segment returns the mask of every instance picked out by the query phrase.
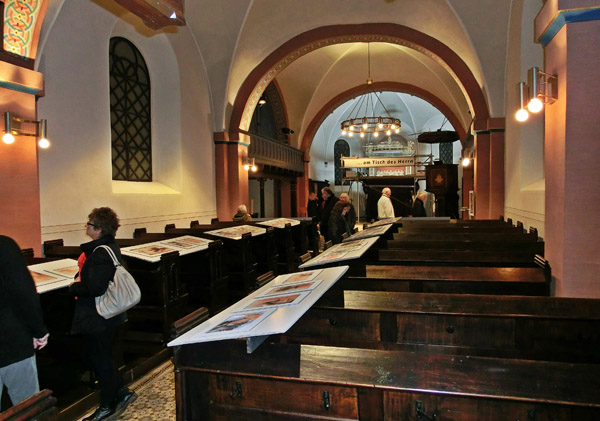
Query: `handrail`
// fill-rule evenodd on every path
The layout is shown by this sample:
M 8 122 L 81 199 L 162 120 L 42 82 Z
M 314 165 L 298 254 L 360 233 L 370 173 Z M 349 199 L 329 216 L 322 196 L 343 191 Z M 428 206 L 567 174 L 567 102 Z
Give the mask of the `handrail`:
M 254 134 L 248 133 L 251 140 L 248 152 L 250 157 L 255 158 L 256 163 L 266 165 L 277 167 L 298 172 L 302 174 L 304 173 L 303 151 L 269 138 Z

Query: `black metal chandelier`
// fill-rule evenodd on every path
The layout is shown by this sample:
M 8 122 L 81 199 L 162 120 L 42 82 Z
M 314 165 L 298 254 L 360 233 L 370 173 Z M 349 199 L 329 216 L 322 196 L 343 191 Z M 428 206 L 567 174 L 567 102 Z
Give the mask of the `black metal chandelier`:
M 372 91 L 362 95 L 349 113 L 349 118 L 341 122 L 341 129 L 342 135 L 347 135 L 351 137 L 356 134 L 363 138 L 368 134 L 376 137 L 384 133 L 389 136 L 393 133 L 399 133 L 401 128 L 401 121 L 397 118 L 392 117 L 381 100 L 378 93 L 373 90 Z M 372 80 L 370 74 L 370 45 L 368 42 L 368 74 L 367 85 L 372 86 Z M 379 102 L 387 115 L 383 116 L 375 116 L 375 107 Z

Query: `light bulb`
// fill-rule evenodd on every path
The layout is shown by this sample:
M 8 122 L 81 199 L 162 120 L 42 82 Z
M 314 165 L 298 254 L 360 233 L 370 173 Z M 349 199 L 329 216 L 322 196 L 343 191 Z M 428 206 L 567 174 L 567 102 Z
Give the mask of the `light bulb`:
M 249 164 L 244 164 L 244 168 L 247 172 L 250 168 Z
M 466 157 L 462 160 L 462 166 L 465 167 L 470 165 L 470 158 Z
M 378 126 L 379 129 L 382 129 L 384 127 L 382 123 L 379 123 Z
M 396 126 L 395 124 L 391 124 L 390 128 L 393 130 L 397 127 Z
M 361 132 L 360 135 L 361 138 L 364 138 L 365 136 L 364 132 Z
M 387 130 L 386 132 L 386 136 L 387 134 L 388 136 L 391 135 L 391 130 Z
M 379 136 L 379 132 L 375 131 L 373 134 L 374 137 L 378 137 Z
M 353 137 L 353 132 L 350 132 L 348 133 L 349 137 Z
M 362 129 L 367 129 L 368 125 L 367 123 L 363 123 L 362 127 L 364 128 Z
M 255 172 L 257 171 L 257 168 L 254 164 L 251 168 L 252 171 Z
M 349 128 L 350 131 L 353 131 L 354 129 L 354 125 L 350 125 Z
M 347 133 L 345 129 L 341 131 L 342 136 L 343 135 L 346 135 Z
M 38 146 L 41 148 L 45 149 L 49 147 L 50 145 L 50 144 L 49 140 L 45 138 L 41 138 L 38 143 Z
M 397 127 L 394 131 L 396 134 L 400 133 L 400 129 L 398 128 Z
M 542 102 L 539 98 L 535 97 L 530 100 L 527 106 L 528 110 L 533 113 L 536 113 L 542 110 L 543 106 Z
M 8 132 L 4 134 L 2 138 L 3 142 L 7 144 L 11 144 L 14 143 L 15 138 L 14 137 L 10 132 Z
M 526 121 L 528 118 L 529 114 L 527 110 L 523 108 L 522 108 L 518 110 L 515 115 L 517 121 L 522 122 Z

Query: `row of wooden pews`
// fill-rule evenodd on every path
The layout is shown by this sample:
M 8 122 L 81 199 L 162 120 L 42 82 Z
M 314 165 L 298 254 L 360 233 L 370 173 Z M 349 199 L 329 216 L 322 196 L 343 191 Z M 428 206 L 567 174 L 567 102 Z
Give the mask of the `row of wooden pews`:
M 273 279 L 276 273 L 297 267 L 302 252 L 306 261 L 313 228 L 312 221 L 302 220 L 295 226 L 282 228 L 264 227 L 267 235 L 254 237 L 246 234 L 240 242 L 211 235 L 203 232 L 239 225 L 219 222 L 203 227 L 193 220 L 190 229 L 180 230 L 168 224 L 164 233 L 149 233 L 143 228 L 137 229 L 133 238 L 118 238 L 117 242 L 123 250 L 128 248 L 135 249 L 189 235 L 210 241 L 206 249 L 187 254 L 172 252 L 161 253 L 153 262 L 123 254 L 125 264 L 142 289 L 142 301 L 128 312 L 128 320 L 119 333 L 115 358 L 128 379 L 138 376 L 170 355 L 165 345 L 172 336 L 172 324 L 200 307 L 209 315 L 213 315 L 245 295 Z M 53 340 L 38 356 L 41 386 L 51 388 L 57 397 L 62 416 L 70 417 L 89 405 L 89 391 L 94 389 L 94 379 L 88 376 L 86 364 L 82 359 L 79 339 L 69 332 L 75 302 L 63 288 L 41 294 L 42 307 Z M 77 259 L 81 252 L 79 246 L 65 245 L 61 239 L 46 241 L 43 245 L 44 257 L 34 257 L 32 249 L 22 251 L 29 265 L 64 259 Z M 282 260 L 278 259 L 278 250 L 293 250 L 293 265 L 289 256 Z M 243 275 L 244 282 L 236 283 L 235 275 Z M 87 397 L 82 401 L 78 399 L 82 396 Z M 199 321 L 198 317 L 189 320 Z
M 503 221 L 424 222 L 411 221 L 393 226 L 358 260 L 313 266 L 305 270 L 350 263 L 350 270 L 284 334 L 270 336 L 250 355 L 243 340 L 197 343 L 176 347 L 178 419 L 276 419 L 497 420 L 592 420 L 600 418 L 600 363 L 597 351 L 600 341 L 600 301 L 587 299 L 549 297 L 550 267 L 543 257 L 543 243 L 534 231 L 528 233 Z M 453 244 L 470 257 L 456 262 L 428 253 L 453 251 Z M 396 241 L 444 243 L 442 248 L 424 246 L 395 248 Z M 476 253 L 483 243 L 490 243 L 490 254 L 501 253 L 503 259 L 493 259 Z M 390 260 L 390 250 L 399 255 L 414 253 L 410 259 Z M 514 244 L 532 244 L 531 250 L 522 249 Z M 418 233 L 418 240 L 398 237 Z M 527 260 L 514 258 L 527 253 Z M 440 230 L 430 228 L 440 223 Z

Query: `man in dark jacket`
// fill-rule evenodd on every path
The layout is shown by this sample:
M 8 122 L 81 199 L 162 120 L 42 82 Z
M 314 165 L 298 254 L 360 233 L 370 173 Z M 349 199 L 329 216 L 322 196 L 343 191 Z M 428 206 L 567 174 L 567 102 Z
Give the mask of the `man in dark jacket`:
M 13 405 L 15 405 L 38 392 L 39 388 L 35 355 L 35 350 L 43 348 L 47 343 L 49 334 L 42 317 L 42 313 L 39 299 L 34 282 L 19 247 L 14 240 L 5 236 L 0 236 L 0 306 L 0 397 L 2 393 L 2 387 L 6 386 Z
M 321 194 L 323 199 L 323 203 L 321 217 L 321 222 L 319 227 L 320 231 L 324 238 L 326 242 L 330 239 L 329 234 L 328 223 L 330 215 L 334 205 L 338 202 L 338 199 L 333 192 L 329 187 L 325 187 L 321 189 Z

